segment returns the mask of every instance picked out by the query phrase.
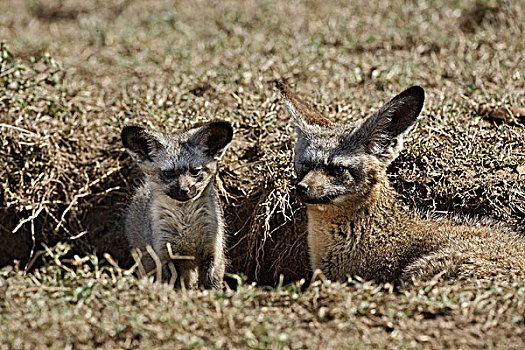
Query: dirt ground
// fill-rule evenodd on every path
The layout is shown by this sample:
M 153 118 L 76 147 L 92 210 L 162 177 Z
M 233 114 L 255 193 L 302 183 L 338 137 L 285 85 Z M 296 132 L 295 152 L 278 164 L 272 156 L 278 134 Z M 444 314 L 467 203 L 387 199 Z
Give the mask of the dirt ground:
M 404 291 L 367 282 L 333 284 L 321 281 L 307 289 L 300 281 L 309 277 L 304 208 L 294 197 L 293 149 L 294 129 L 274 87 L 275 80 L 286 80 L 301 97 L 314 103 L 328 118 L 341 121 L 357 119 L 374 111 L 390 98 L 410 85 L 422 85 L 427 95 L 422 115 L 407 141 L 405 150 L 388 171 L 401 199 L 410 207 L 493 218 L 520 232 L 525 232 L 525 117 L 518 112 L 525 107 L 525 10 L 520 1 L 326 1 L 139 1 L 7 0 L 0 2 L 0 266 L 5 266 L 0 281 L 0 343 L 7 348 L 63 347 L 142 348 L 156 347 L 277 348 L 389 348 L 393 347 L 524 348 L 523 284 L 498 285 L 489 281 L 435 282 Z M 212 118 L 228 120 L 235 126 L 234 140 L 219 169 L 219 187 L 229 232 L 228 248 L 230 281 L 241 280 L 238 290 L 221 293 L 174 291 L 168 286 L 137 280 L 109 264 L 103 253 L 109 253 L 121 267 L 131 266 L 121 230 L 122 211 L 140 174 L 122 148 L 119 133 L 124 124 L 139 124 L 165 132 Z

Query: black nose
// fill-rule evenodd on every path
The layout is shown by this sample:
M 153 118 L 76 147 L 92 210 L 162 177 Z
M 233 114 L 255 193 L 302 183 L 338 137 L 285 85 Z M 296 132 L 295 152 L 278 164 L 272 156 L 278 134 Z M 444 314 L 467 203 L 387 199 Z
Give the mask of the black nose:
M 179 192 L 184 196 L 188 196 L 190 197 L 195 195 L 196 193 L 196 188 L 195 186 L 191 186 L 189 187 L 183 187 L 179 189 Z
M 310 187 L 306 184 L 301 182 L 296 185 L 296 189 L 297 193 L 302 194 L 308 192 L 309 188 Z
M 197 193 L 195 186 L 189 186 L 191 187 L 186 187 L 178 188 L 174 187 L 170 189 L 167 193 L 170 197 L 179 201 L 184 202 L 189 200 L 195 197 Z

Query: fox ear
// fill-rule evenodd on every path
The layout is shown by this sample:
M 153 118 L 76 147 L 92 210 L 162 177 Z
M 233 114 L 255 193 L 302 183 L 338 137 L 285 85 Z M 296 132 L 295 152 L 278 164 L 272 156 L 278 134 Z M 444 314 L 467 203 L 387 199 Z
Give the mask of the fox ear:
M 367 152 L 373 154 L 386 157 L 392 160 L 398 155 L 402 148 L 403 135 L 408 131 L 415 121 L 422 109 L 425 95 L 423 89 L 418 86 L 413 86 L 396 96 L 384 106 L 363 122 L 359 128 L 350 136 L 356 137 L 364 144 Z
M 139 161 L 143 162 L 146 161 L 152 162 L 155 154 L 162 146 L 155 136 L 153 134 L 149 133 L 147 129 L 139 126 L 125 126 L 121 133 L 122 142 L 127 151 Z
M 314 126 L 327 126 L 331 123 L 325 118 L 310 104 L 298 98 L 284 82 L 277 82 L 276 85 L 280 91 L 282 96 L 283 102 L 290 114 L 295 120 L 298 131 L 307 132 L 308 128 Z
M 222 121 L 218 122 L 211 122 L 199 128 L 189 141 L 200 148 L 206 154 L 211 157 L 221 158 L 227 145 L 231 142 L 233 135 L 233 129 L 230 123 Z

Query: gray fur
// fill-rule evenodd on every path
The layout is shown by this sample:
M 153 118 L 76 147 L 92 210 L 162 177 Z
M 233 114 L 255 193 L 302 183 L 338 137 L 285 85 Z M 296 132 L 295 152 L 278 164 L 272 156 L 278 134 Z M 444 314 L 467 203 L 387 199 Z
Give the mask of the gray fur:
M 217 165 L 232 137 L 233 132 L 230 124 L 225 122 L 215 122 L 173 134 L 160 133 L 137 126 L 126 126 L 122 132 L 123 144 L 145 174 L 145 180 L 135 193 L 128 209 L 125 221 L 125 232 L 132 250 L 139 249 L 143 257 L 141 262 L 147 272 L 154 270 L 156 266 L 153 258 L 147 252 L 146 246 L 151 246 L 163 265 L 163 276 L 167 275 L 165 264 L 171 261 L 167 245 L 169 243 L 173 254 L 193 257 L 193 260 L 175 260 L 174 263 L 181 282 L 188 287 L 199 287 L 217 289 L 221 287 L 225 267 L 224 246 L 224 222 L 216 191 L 214 187 Z

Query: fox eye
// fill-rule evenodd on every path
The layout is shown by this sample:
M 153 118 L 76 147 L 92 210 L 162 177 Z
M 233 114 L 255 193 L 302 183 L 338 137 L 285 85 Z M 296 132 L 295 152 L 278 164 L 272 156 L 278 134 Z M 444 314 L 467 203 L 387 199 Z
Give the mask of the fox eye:
M 336 176 L 339 176 L 343 174 L 345 170 L 345 168 L 341 166 L 333 166 L 335 167 L 330 167 L 329 170 L 330 173 Z
M 307 163 L 303 163 L 302 166 L 302 167 L 304 171 L 308 171 L 311 170 L 311 165 Z
M 192 176 L 198 176 L 200 173 L 202 169 L 202 167 L 190 167 L 189 171 Z
M 175 171 L 173 170 L 163 170 L 162 173 L 165 178 L 169 179 L 173 179 L 175 176 Z

